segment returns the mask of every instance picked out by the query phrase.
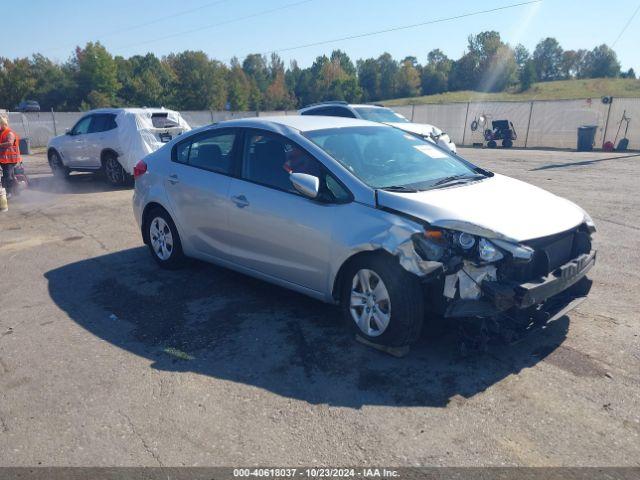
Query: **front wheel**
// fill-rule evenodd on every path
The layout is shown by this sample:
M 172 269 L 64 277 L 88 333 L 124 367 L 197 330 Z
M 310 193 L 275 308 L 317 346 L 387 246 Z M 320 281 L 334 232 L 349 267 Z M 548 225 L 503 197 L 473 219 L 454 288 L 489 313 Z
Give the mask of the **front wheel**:
M 51 170 L 54 178 L 61 179 L 68 179 L 70 174 L 70 170 L 64 165 L 58 153 L 53 151 L 48 155 L 49 165 Z
M 409 345 L 418 339 L 424 318 L 424 294 L 417 278 L 402 268 L 395 258 L 373 254 L 357 258 L 347 269 L 341 291 L 341 306 L 345 320 L 355 332 L 369 342 L 389 347 L 401 347 Z
M 176 269 L 182 266 L 184 262 L 184 256 L 179 235 L 174 223 L 168 213 L 162 209 L 155 209 L 148 215 L 144 226 L 147 239 L 148 246 L 154 259 L 162 268 L 169 269 Z
M 131 183 L 131 176 L 124 169 L 114 154 L 106 154 L 103 163 L 103 170 L 106 178 L 109 183 L 115 186 L 122 186 Z

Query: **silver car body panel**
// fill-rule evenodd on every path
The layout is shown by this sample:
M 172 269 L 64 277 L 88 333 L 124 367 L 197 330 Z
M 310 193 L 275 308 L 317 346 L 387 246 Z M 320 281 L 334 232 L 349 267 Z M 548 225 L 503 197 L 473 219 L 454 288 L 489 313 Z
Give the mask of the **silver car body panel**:
M 137 179 L 133 202 L 135 217 L 141 227 L 145 208 L 152 203 L 161 205 L 174 219 L 186 255 L 221 265 L 300 292 L 327 302 L 336 302 L 333 294 L 336 279 L 342 267 L 349 258 L 362 252 L 383 250 L 397 257 L 403 268 L 416 275 L 423 276 L 441 267 L 442 263 L 423 260 L 415 251 L 412 237 L 423 232 L 425 223 L 514 242 L 560 232 L 580 224 L 584 218 L 584 212 L 572 203 L 528 184 L 499 175 L 474 183 L 416 193 L 395 193 L 372 189 L 353 175 L 341 164 L 304 136 L 302 132 L 321 129 L 360 126 L 391 128 L 382 124 L 338 117 L 304 116 L 289 116 L 232 120 L 194 130 L 187 135 L 222 128 L 253 128 L 280 134 L 297 143 L 324 164 L 352 193 L 353 201 L 342 204 L 324 204 L 300 195 L 263 186 L 242 179 L 193 168 L 170 161 L 172 146 L 186 136 L 174 140 L 145 158 L 149 170 Z M 246 200 L 239 205 L 230 199 L 241 196 Z M 178 192 L 185 187 L 190 193 Z

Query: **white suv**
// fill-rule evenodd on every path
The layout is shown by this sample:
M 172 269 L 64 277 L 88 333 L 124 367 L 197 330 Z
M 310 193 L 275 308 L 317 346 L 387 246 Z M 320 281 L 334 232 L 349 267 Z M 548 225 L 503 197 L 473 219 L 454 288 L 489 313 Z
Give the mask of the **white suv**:
M 134 167 L 137 162 L 183 132 L 190 130 L 189 126 L 179 113 L 172 110 L 143 108 L 133 109 L 117 108 L 95 110 L 88 112 L 65 134 L 50 140 L 47 149 L 49 164 L 54 175 L 60 178 L 67 178 L 72 171 L 103 172 L 107 180 L 113 185 L 123 185 L 131 182 Z
M 332 116 L 361 119 L 386 124 L 419 136 L 425 139 L 437 144 L 453 153 L 457 153 L 457 148 L 448 135 L 438 128 L 429 124 L 415 123 L 411 122 L 405 117 L 389 108 L 380 105 L 362 104 L 349 104 L 343 101 L 328 101 L 310 105 L 301 109 L 298 114 L 303 115 Z

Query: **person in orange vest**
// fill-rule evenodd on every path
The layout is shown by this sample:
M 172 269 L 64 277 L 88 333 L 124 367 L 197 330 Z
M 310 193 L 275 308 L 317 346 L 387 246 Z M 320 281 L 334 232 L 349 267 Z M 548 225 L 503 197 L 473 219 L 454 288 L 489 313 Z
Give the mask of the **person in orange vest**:
M 14 193 L 16 184 L 15 177 L 15 166 L 22 161 L 19 148 L 19 136 L 9 128 L 8 119 L 0 114 L 0 166 L 2 169 L 2 185 L 6 190 L 8 196 Z

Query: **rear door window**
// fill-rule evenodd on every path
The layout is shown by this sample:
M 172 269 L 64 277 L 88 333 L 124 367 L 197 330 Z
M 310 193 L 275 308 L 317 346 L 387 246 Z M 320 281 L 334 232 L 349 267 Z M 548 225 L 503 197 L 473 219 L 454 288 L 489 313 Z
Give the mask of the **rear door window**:
M 224 174 L 231 174 L 233 170 L 234 147 L 237 137 L 237 132 L 234 130 L 216 130 L 196 135 L 176 145 L 173 154 L 173 160 L 179 163 L 186 164 L 193 167 Z
M 92 116 L 93 118 L 88 133 L 95 133 L 108 131 L 117 128 L 117 125 L 115 121 L 115 114 L 97 114 Z
M 319 116 L 329 115 L 327 112 L 330 110 L 326 107 L 320 107 L 322 108 L 318 108 L 303 112 L 302 115 L 306 115 Z
M 326 115 L 342 117 L 349 118 L 355 118 L 355 116 L 349 109 L 342 107 L 333 107 L 329 109 L 330 113 L 326 113 Z

